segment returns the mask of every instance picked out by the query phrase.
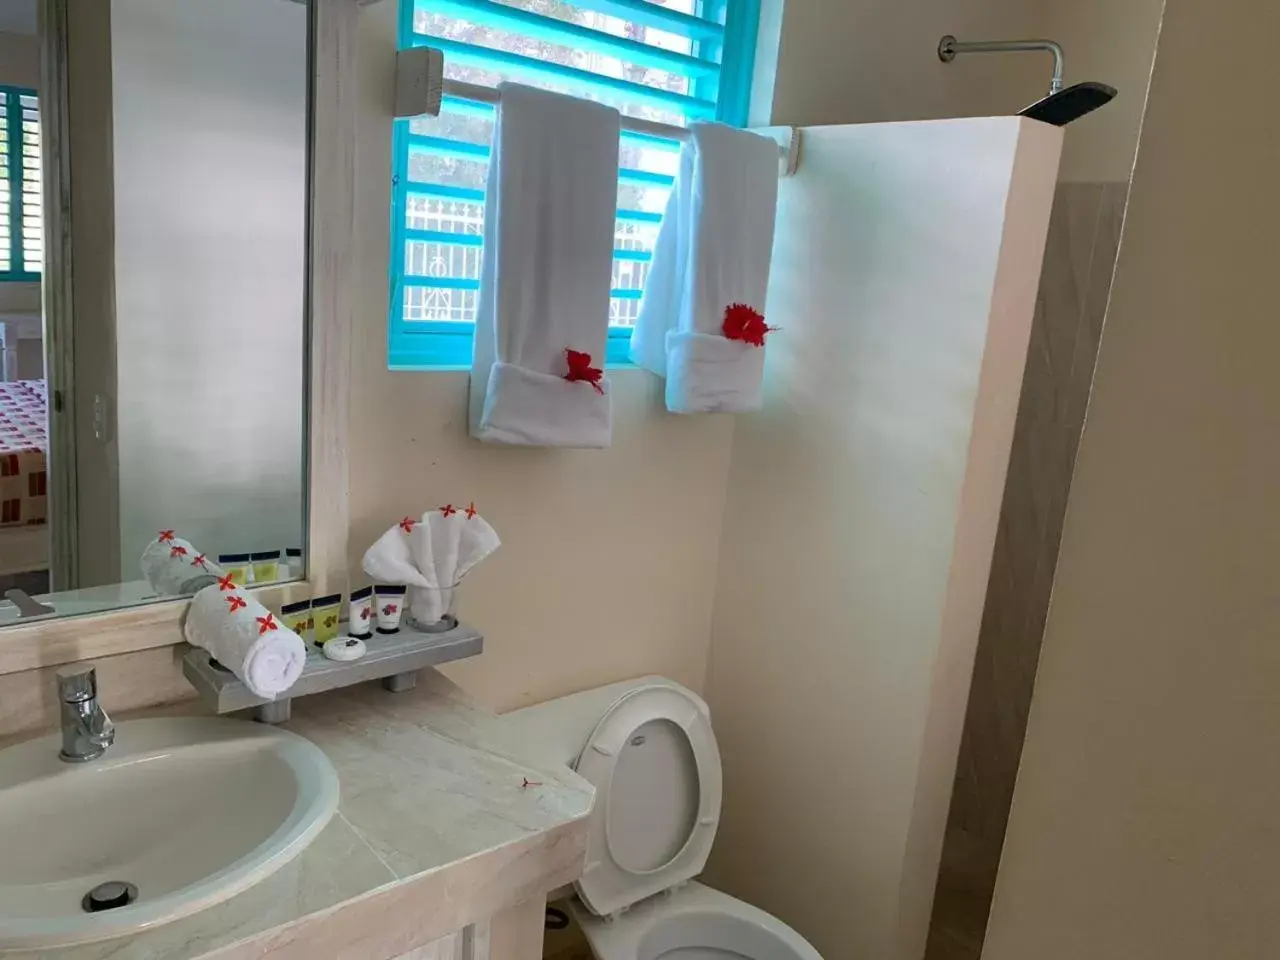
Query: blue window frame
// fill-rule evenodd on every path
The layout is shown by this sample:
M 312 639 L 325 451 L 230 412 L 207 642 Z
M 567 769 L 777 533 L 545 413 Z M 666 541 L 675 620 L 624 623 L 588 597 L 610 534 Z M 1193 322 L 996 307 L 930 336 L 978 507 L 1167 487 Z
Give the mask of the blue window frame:
M 400 0 L 400 47 L 431 46 L 444 50 L 447 77 L 490 86 L 509 79 L 614 104 L 625 114 L 675 125 L 709 119 L 745 126 L 760 0 Z M 485 175 L 493 126 L 492 107 L 446 96 L 440 117 L 397 120 L 394 127 L 389 336 L 389 366 L 393 369 L 469 368 L 481 261 Z M 678 162 L 679 141 L 623 131 L 607 363 L 626 362 L 630 329 L 636 318 L 653 245 Z
M 40 280 L 43 250 L 43 233 L 39 114 L 36 90 L 0 85 L 0 282 L 36 282 Z

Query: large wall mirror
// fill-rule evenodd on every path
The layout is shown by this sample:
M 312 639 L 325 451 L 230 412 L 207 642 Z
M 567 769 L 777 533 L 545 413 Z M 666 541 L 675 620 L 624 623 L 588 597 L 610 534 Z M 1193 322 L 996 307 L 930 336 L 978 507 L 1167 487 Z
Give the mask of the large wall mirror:
M 302 578 L 306 477 L 305 411 L 309 29 L 307 5 L 289 0 L 0 0 L 0 494 L 0 626 L 139 604 L 188 594 L 221 574 L 257 584 Z

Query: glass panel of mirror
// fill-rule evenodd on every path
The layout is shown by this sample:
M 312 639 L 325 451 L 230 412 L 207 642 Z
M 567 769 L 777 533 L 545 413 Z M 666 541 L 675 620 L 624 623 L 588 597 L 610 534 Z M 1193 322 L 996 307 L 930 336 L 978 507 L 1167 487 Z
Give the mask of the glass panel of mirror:
M 187 595 L 221 574 L 258 584 L 303 576 L 305 452 L 304 403 L 308 46 L 307 6 L 289 0 L 0 0 L 0 597 L 0 626 Z

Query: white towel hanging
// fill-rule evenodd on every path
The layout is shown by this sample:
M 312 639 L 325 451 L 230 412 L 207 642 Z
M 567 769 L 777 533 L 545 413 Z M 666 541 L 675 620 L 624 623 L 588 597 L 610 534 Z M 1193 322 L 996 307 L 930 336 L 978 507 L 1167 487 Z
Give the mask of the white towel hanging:
M 631 341 L 631 357 L 637 365 L 666 378 L 667 409 L 679 413 L 751 411 L 761 407 L 765 335 L 770 331 L 763 314 L 768 283 L 777 200 L 777 144 L 768 138 L 720 124 L 694 124 L 681 154 L 679 169 L 660 229 L 640 311 Z
M 603 369 L 607 337 L 618 170 L 619 112 L 594 102 L 503 82 L 487 183 L 484 242 L 471 386 L 471 434 L 486 442 L 561 447 L 607 447 L 611 439 L 611 400 Z

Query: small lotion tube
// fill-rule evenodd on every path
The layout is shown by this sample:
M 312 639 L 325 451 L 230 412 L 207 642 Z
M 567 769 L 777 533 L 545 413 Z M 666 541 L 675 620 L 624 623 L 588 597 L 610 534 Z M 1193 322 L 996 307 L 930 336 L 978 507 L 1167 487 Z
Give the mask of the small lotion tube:
M 279 576 L 281 580 L 301 579 L 305 570 L 305 566 L 302 557 L 302 552 L 300 548 L 287 548 L 285 552 L 285 558 L 280 564 Z
M 250 570 L 250 553 L 230 553 L 218 555 L 218 563 L 237 586 L 245 586 L 251 584 Z
M 253 578 L 255 584 L 275 582 L 280 578 L 280 560 L 281 552 L 278 550 L 255 552 L 250 555 L 252 564 Z
M 377 633 L 382 634 L 393 634 L 399 632 L 401 618 L 403 611 L 406 587 L 402 585 L 395 586 L 379 585 L 375 589 L 376 603 Z
M 293 631 L 306 642 L 309 642 L 308 633 L 311 615 L 311 600 L 302 600 L 292 603 L 286 604 L 281 607 L 281 620 L 285 627 Z
M 341 593 L 312 600 L 313 624 L 313 643 L 319 647 L 323 647 L 325 643 L 337 637 L 339 630 L 340 615 L 342 598 Z
M 367 639 L 372 636 L 374 623 L 373 602 L 373 589 L 370 585 L 351 592 L 348 604 L 348 634 L 352 637 L 359 639 Z

